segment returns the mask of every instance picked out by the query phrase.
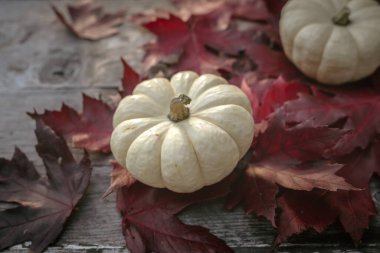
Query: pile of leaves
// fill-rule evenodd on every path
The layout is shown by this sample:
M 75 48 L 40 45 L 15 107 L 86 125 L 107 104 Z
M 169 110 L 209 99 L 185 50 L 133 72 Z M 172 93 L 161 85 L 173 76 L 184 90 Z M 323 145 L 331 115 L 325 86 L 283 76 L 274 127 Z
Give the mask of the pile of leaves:
M 156 41 L 145 45 L 142 75 L 137 74 L 123 59 L 124 73 L 120 98 L 129 95 L 141 80 L 158 73 L 170 76 L 179 70 L 191 70 L 201 73 L 214 73 L 224 76 L 231 83 L 240 87 L 250 99 L 256 124 L 256 135 L 252 148 L 231 175 L 219 183 L 190 194 L 177 194 L 164 189 L 156 189 L 137 182 L 117 163 L 113 162 L 112 182 L 108 193 L 117 190 L 117 207 L 122 217 L 122 229 L 128 248 L 133 252 L 233 252 L 224 242 L 202 227 L 183 224 L 175 215 L 192 204 L 224 197 L 226 209 L 232 209 L 240 205 L 249 213 L 265 217 L 278 232 L 273 244 L 279 245 L 290 236 L 311 229 L 321 233 L 329 225 L 338 221 L 354 241 L 359 241 L 369 224 L 370 217 L 377 214 L 370 194 L 369 183 L 375 174 L 380 175 L 380 117 L 377 113 L 380 109 L 380 70 L 364 80 L 337 88 L 332 88 L 321 85 L 300 73 L 286 57 L 282 49 L 278 31 L 278 23 L 281 10 L 287 0 L 217 0 L 209 1 L 171 0 L 177 8 L 176 14 L 160 10 L 152 10 L 132 16 L 131 22 L 144 27 L 157 36 Z M 74 146 L 93 152 L 110 153 L 109 141 L 112 130 L 112 116 L 115 109 L 107 105 L 100 100 L 83 95 L 83 112 L 79 113 L 67 105 L 63 105 L 61 111 L 46 111 L 42 114 L 30 113 L 31 117 L 49 126 Z M 17 150 L 12 161 L 0 160 L 0 187 L 15 187 L 10 180 L 33 180 L 33 184 L 48 187 L 52 194 L 59 194 L 61 187 L 55 187 L 55 177 L 63 176 L 61 172 L 51 171 L 49 178 L 52 183 L 40 185 L 37 174 L 23 155 Z M 0 241 L 0 249 L 27 240 L 32 240 L 36 252 L 40 252 L 53 238 L 35 238 L 19 235 L 18 230 Z M 12 215 L 22 219 L 25 208 L 31 208 L 17 195 L 8 198 L 0 194 L 0 200 L 21 203 L 21 210 L 0 212 L 0 221 L 7 220 Z M 61 142 L 60 147 L 52 156 L 46 156 L 47 149 L 38 149 L 48 169 L 62 151 L 65 158 L 69 153 Z M 73 207 L 84 190 L 80 187 L 62 195 Z M 89 13 L 81 9 L 84 5 L 68 9 L 78 24 Z M 28 179 L 19 174 L 4 176 L 3 170 L 10 167 L 18 171 L 29 171 Z M 113 25 L 104 25 L 110 18 L 99 17 L 91 25 L 115 29 Z M 1 222 L 0 234 L 6 233 L 11 225 Z M 86 38 L 79 29 L 69 28 L 71 32 L 82 38 Z M 54 9 L 63 23 L 70 26 L 60 13 Z M 76 166 L 69 156 L 70 168 Z M 64 209 L 65 218 L 72 209 Z M 61 166 L 67 167 L 62 159 Z M 27 202 L 36 200 L 33 196 Z

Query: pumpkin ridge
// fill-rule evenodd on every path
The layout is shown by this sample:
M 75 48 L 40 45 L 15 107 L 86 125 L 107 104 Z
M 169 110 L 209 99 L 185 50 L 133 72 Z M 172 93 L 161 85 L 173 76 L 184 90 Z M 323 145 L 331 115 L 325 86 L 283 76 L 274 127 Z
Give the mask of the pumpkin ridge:
M 326 1 L 323 2 L 329 3 L 331 8 L 329 8 L 326 6 L 322 4 L 320 4 L 324 1 L 319 0 L 314 0 L 316 1 L 311 0 L 312 3 L 314 3 L 322 8 L 326 13 L 330 13 L 333 14 L 332 12 L 332 8 L 336 8 L 335 9 L 334 11 L 338 11 L 338 8 L 337 10 L 335 4 L 331 1 Z
M 124 157 L 126 157 L 129 149 L 133 142 L 142 134 L 146 131 L 147 131 L 153 127 L 164 122 L 167 119 L 160 116 L 159 117 L 155 117 L 152 119 L 161 119 L 161 121 L 153 121 L 147 125 L 145 126 L 140 126 L 139 128 L 143 129 L 140 134 L 138 134 L 130 144 L 128 148 L 123 156 Z M 136 119 L 131 119 L 121 122 L 115 129 L 119 127 L 119 125 L 130 120 L 141 119 L 139 118 L 134 118 Z M 122 162 L 118 161 L 120 164 L 124 165 L 126 161 Z M 113 139 L 111 134 L 111 139 L 110 145 L 113 141 L 112 140 Z M 149 117 L 146 118 L 149 119 Z M 117 146 L 119 146 L 118 144 Z M 115 130 L 114 131 L 115 133 Z M 115 157 L 116 159 L 116 156 Z
M 171 97 L 175 95 L 175 92 L 168 79 L 159 77 L 161 78 L 154 78 L 150 80 L 146 80 L 138 84 L 133 92 L 133 95 L 137 95 L 137 94 L 146 96 L 155 102 L 161 107 L 160 105 L 164 102 L 170 102 L 170 100 L 168 101 L 163 101 L 162 98 L 156 98 L 148 95 L 150 91 L 155 87 L 153 86 L 160 87 L 168 87 L 170 91 L 172 96 Z M 162 92 L 162 90 L 155 93 L 156 94 L 165 94 L 168 92 L 164 90 Z M 147 87 L 146 85 L 149 81 L 153 83 L 152 87 Z
M 320 79 L 319 75 L 320 77 L 321 67 L 324 59 L 325 53 L 326 55 L 327 44 L 331 38 L 333 33 L 334 33 L 335 29 L 334 25 L 333 27 L 332 25 L 331 30 L 329 36 L 328 36 L 326 41 L 322 44 L 324 44 L 323 50 L 321 55 L 320 53 L 320 59 L 318 65 L 317 72 L 316 70 L 316 75 L 317 79 Z M 339 27 L 338 28 L 339 30 Z
M 161 180 L 161 185 L 165 185 L 162 175 L 161 166 L 161 159 L 162 145 L 163 141 L 165 138 L 169 128 L 171 124 L 167 121 L 164 121 L 160 123 L 153 126 L 151 127 L 157 127 L 158 125 L 167 123 L 166 129 L 160 134 L 160 142 L 158 146 L 160 149 L 159 153 L 160 153 L 160 160 L 159 167 L 160 165 L 159 172 L 159 177 Z M 126 161 L 126 167 L 128 167 L 127 165 L 127 161 L 129 149 L 133 146 L 133 144 L 140 140 L 139 139 L 139 138 L 142 134 L 151 129 L 150 127 L 149 129 L 140 134 L 139 136 L 132 141 L 130 145 L 125 159 Z M 129 170 L 130 173 L 138 180 L 144 183 L 143 180 L 139 179 L 139 178 L 134 172 Z M 161 188 L 163 187 L 158 187 Z
M 239 152 L 239 156 L 242 157 L 242 155 L 239 148 L 239 145 L 238 145 L 236 140 L 222 127 L 216 124 L 215 123 L 203 118 L 199 116 L 197 117 L 195 118 L 197 118 L 208 123 L 209 124 L 214 126 L 227 134 L 233 141 Z
M 151 97 L 144 93 L 139 93 L 141 94 L 137 94 L 135 95 L 139 95 L 147 97 L 150 101 L 151 100 L 154 105 L 159 108 L 162 109 L 163 112 L 166 108 L 156 101 Z M 153 117 L 149 115 L 148 117 Z
M 202 183 L 203 181 L 204 185 L 208 185 L 207 184 L 206 180 L 204 176 L 205 173 L 200 163 L 199 158 L 197 151 L 194 146 L 193 142 L 189 136 L 187 132 L 187 127 L 186 129 L 186 136 L 189 140 L 189 142 L 191 145 L 193 150 L 196 157 L 197 163 L 201 173 L 202 179 Z
M 350 78 L 350 80 L 354 80 L 356 75 L 357 75 L 358 70 L 358 66 L 360 65 L 362 59 L 360 57 L 360 51 L 358 43 L 355 37 L 351 32 L 350 30 L 346 29 L 346 31 L 350 36 L 351 37 L 356 50 L 356 64 L 354 68 L 353 69 L 352 74 Z
M 163 182 L 164 187 L 169 189 L 172 187 L 168 186 L 168 182 L 166 181 L 164 176 L 162 174 L 162 167 L 163 169 L 162 161 L 163 153 L 162 146 L 164 142 L 167 137 L 167 133 L 168 133 L 170 128 L 173 127 L 178 127 L 182 133 L 182 131 L 186 132 L 184 134 L 187 138 L 187 132 L 180 127 L 172 123 L 172 124 L 168 126 L 167 130 L 165 131 L 165 135 L 162 139 L 162 141 L 160 147 L 160 177 L 162 182 Z M 194 152 L 197 159 L 197 163 L 199 167 L 200 168 L 197 155 L 195 151 L 194 149 Z M 189 142 L 192 146 L 192 143 L 190 139 Z M 203 173 L 202 176 L 203 178 Z
M 162 173 L 162 158 L 161 160 L 162 154 L 162 145 L 164 141 L 167 136 L 168 131 L 171 126 L 172 125 L 168 125 L 166 128 L 166 129 L 162 135 L 161 135 L 159 147 L 160 149 L 159 154 L 160 152 L 160 162 L 159 167 L 160 165 L 159 172 L 159 176 L 162 183 L 166 188 L 166 182 L 164 180 Z
M 222 105 L 231 104 L 239 105 L 245 108 L 248 112 L 247 108 L 248 108 L 251 108 L 250 103 L 245 96 L 238 87 L 228 84 L 221 84 L 211 88 L 207 90 L 198 97 L 197 100 L 193 100 L 189 107 L 192 114 L 198 113 L 201 111 L 214 107 Z M 217 93 L 216 94 L 218 99 L 214 100 L 208 100 L 211 102 L 208 104 L 199 105 L 198 101 L 202 101 L 206 100 L 205 96 L 208 95 L 211 99 L 215 97 L 214 94 L 206 94 L 206 92 L 210 92 L 211 89 L 215 89 Z M 234 97 L 234 102 L 226 102 L 226 98 L 227 99 Z M 248 107 L 244 107 L 244 103 L 239 103 L 235 101 L 243 102 L 241 101 L 246 100 L 246 106 Z M 224 90 L 220 91 L 222 86 L 229 90 Z
M 192 141 L 189 136 L 187 132 L 187 128 L 186 127 L 182 130 L 186 133 L 183 135 L 185 135 L 189 142 L 190 143 L 195 155 L 197 162 L 197 164 L 199 168 L 202 182 L 203 185 L 206 185 L 206 181 L 204 177 L 204 172 L 200 164 L 199 160 L 198 155 Z
M 193 85 L 190 88 L 187 95 L 195 102 L 198 98 L 202 96 L 202 94 L 209 90 L 210 89 L 220 85 L 224 85 L 224 84 L 228 85 L 228 83 L 224 78 L 211 74 L 205 74 L 200 76 L 193 81 Z M 194 85 L 195 82 L 196 84 L 198 80 L 202 78 L 206 78 L 205 76 L 214 78 L 213 79 L 213 80 L 207 82 L 215 82 L 213 85 L 207 88 L 198 94 L 191 94 L 195 91 L 192 90 L 196 89 L 197 85 Z M 217 82 L 215 81 L 219 81 L 221 82 Z

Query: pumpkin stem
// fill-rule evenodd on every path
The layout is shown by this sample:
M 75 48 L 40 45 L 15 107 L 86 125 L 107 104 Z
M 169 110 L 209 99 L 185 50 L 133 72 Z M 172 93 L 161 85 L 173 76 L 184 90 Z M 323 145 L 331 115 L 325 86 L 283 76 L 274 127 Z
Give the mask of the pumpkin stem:
M 190 114 L 190 112 L 189 108 L 185 106 L 191 102 L 191 99 L 187 96 L 183 94 L 182 94 L 177 97 L 172 99 L 172 100 L 170 104 L 170 111 L 168 115 L 169 119 L 174 122 L 178 122 L 184 120 L 188 118 Z
M 347 26 L 351 22 L 349 18 L 349 17 L 351 13 L 350 9 L 346 6 L 345 5 L 332 19 L 333 23 L 340 26 Z

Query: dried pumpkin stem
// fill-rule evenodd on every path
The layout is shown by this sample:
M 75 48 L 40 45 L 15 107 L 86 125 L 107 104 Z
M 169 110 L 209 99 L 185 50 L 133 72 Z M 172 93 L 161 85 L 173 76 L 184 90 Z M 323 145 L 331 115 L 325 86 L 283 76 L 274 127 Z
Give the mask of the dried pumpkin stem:
M 349 17 L 350 17 L 351 12 L 349 8 L 346 6 L 345 5 L 332 19 L 333 23 L 340 26 L 347 26 L 351 22 Z
M 185 106 L 191 102 L 191 99 L 187 96 L 183 94 L 182 94 L 177 97 L 172 99 L 172 100 L 170 104 L 170 111 L 168 115 L 169 119 L 174 122 L 178 122 L 184 120 L 188 118 L 190 114 L 190 112 L 189 108 Z

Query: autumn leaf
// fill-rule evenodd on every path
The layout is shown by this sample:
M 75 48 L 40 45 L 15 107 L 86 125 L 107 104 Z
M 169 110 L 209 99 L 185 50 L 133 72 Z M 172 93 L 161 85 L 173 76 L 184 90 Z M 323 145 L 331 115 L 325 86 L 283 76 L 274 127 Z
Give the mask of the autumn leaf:
M 68 5 L 67 7 L 71 22 L 67 20 L 63 14 L 53 5 L 52 8 L 54 12 L 57 17 L 67 29 L 78 37 L 84 39 L 93 40 L 97 40 L 111 36 L 116 34 L 119 32 L 117 27 L 124 23 L 125 12 L 124 10 L 120 10 L 114 13 L 104 13 L 103 8 L 95 3 L 93 0 L 83 0 L 78 3 L 74 5 Z
M 331 151 L 337 156 L 340 156 L 351 153 L 356 148 L 365 149 L 368 145 L 380 131 L 380 117 L 377 116 L 380 109 L 380 96 L 375 91 L 362 89 L 361 90 L 345 91 L 341 91 L 327 94 L 320 92 L 313 96 L 304 94 L 298 99 L 286 104 L 286 121 L 292 123 L 299 123 L 314 127 L 331 125 L 341 120 L 345 120 L 343 128 L 349 130 L 341 139 L 337 141 Z
M 97 152 L 110 153 L 110 139 L 113 128 L 112 125 L 112 121 L 114 109 L 102 101 L 83 94 L 83 112 L 79 113 L 74 109 L 63 103 L 61 110 L 57 111 L 52 111 L 46 110 L 43 114 L 33 113 L 28 113 L 33 119 L 40 119 L 57 133 L 62 136 L 71 143 L 75 148 L 83 148 L 92 152 Z M 114 100 L 116 106 L 119 102 L 120 98 L 131 94 L 137 84 L 141 81 L 141 77 L 128 65 L 126 61 L 122 59 L 122 63 L 124 68 L 122 82 L 122 88 L 116 98 Z
M 213 235 L 204 227 L 183 224 L 175 215 L 192 204 L 223 197 L 230 191 L 231 183 L 234 181 L 235 175 L 234 173 L 222 181 L 214 185 L 206 187 L 193 193 L 187 194 L 183 194 L 175 193 L 166 189 L 153 188 L 140 183 L 136 183 L 129 187 L 125 187 L 118 190 L 117 195 L 117 203 L 118 209 L 123 218 L 122 227 L 126 242 L 129 249 L 132 253 L 141 252 L 148 252 L 152 251 L 157 252 L 199 253 L 210 252 L 233 252 L 222 240 Z
M 284 78 L 280 77 L 275 80 L 265 87 L 256 87 L 264 82 L 252 82 L 250 86 L 252 93 L 257 93 L 258 90 L 261 89 L 262 95 L 261 99 L 259 101 L 260 105 L 261 106 L 254 111 L 254 117 L 257 122 L 263 120 L 267 117 L 277 109 L 281 107 L 285 102 L 293 100 L 298 98 L 300 94 L 309 94 L 309 90 L 307 86 L 303 83 L 296 81 L 286 81 Z
M 111 182 L 109 187 L 105 193 L 104 192 L 103 198 L 107 197 L 108 195 L 122 187 L 127 188 L 134 184 L 137 180 L 130 174 L 128 170 L 122 167 L 117 161 L 111 159 L 110 163 L 113 167 L 111 175 Z
M 282 75 L 286 80 L 301 79 L 301 81 L 304 77 L 302 73 L 295 67 L 285 55 L 283 51 L 274 50 L 267 45 L 260 43 L 255 42 L 251 41 L 246 49 L 246 53 L 250 58 L 257 66 L 256 71 L 264 78 L 272 77 L 276 78 Z
M 259 215 L 263 215 L 275 225 L 274 217 L 276 205 L 275 200 L 278 189 L 276 184 L 289 189 L 308 191 L 317 188 L 335 191 L 339 189 L 346 190 L 359 190 L 346 182 L 343 177 L 336 175 L 336 173 L 342 166 L 338 164 L 330 163 L 324 158 L 324 152 L 334 145 L 339 138 L 346 132 L 339 129 L 331 129 L 327 127 L 311 128 L 313 127 L 298 127 L 290 128 L 286 127 L 284 120 L 284 113 L 283 109 L 279 109 L 272 115 L 264 132 L 259 133 L 254 148 L 255 150 L 252 156 L 251 164 L 235 186 L 226 204 L 230 208 L 235 207 L 238 203 L 242 202 L 247 212 L 253 212 Z M 251 200 L 260 200 L 259 205 Z M 262 192 L 268 190 L 268 192 Z
M 18 204 L 17 207 L 5 210 L 0 212 L 0 251 L 13 245 L 27 241 L 31 241 L 30 252 L 41 252 L 51 243 L 56 239 L 61 232 L 65 221 L 69 218 L 78 202 L 82 197 L 89 183 L 91 172 L 91 165 L 86 153 L 78 164 L 75 160 L 71 153 L 64 140 L 56 136 L 54 132 L 37 119 L 36 135 L 38 142 L 36 149 L 44 163 L 47 177 L 42 177 L 37 171 L 34 166 L 22 152 L 17 147 L 11 160 L 0 158 L 0 201 Z
M 234 185 L 233 190 L 229 195 L 227 200 L 225 204 L 225 207 L 230 210 L 234 208 L 241 203 L 243 206 L 245 211 L 249 214 L 253 213 L 259 216 L 263 216 L 270 221 L 273 227 L 277 227 L 275 219 L 275 210 L 277 206 L 276 200 L 276 196 L 280 188 L 274 183 L 263 178 L 256 176 L 254 171 L 249 172 L 245 171 L 240 177 L 237 181 L 236 185 Z
M 122 89 L 119 93 L 121 97 L 126 97 L 124 96 L 132 95 L 133 91 L 137 84 L 141 82 L 144 79 L 126 62 L 123 58 L 121 59 L 123 66 L 123 72 L 122 85 Z
M 46 110 L 43 114 L 33 113 L 29 113 L 30 116 L 35 119 L 40 119 L 57 133 L 65 137 L 74 147 L 83 148 L 89 151 L 109 153 L 110 151 L 110 136 L 113 130 L 112 125 L 113 110 L 107 105 L 100 100 L 83 95 L 83 112 L 79 113 L 72 108 L 64 104 L 63 105 L 60 111 L 52 111 Z
M 171 15 L 169 19 L 159 18 L 153 22 L 145 23 L 144 26 L 146 28 L 157 36 L 157 42 L 145 45 L 146 54 L 144 60 L 144 73 L 158 63 L 163 62 L 169 65 L 173 65 L 171 69 L 171 73 L 183 70 L 192 70 L 199 73 L 215 73 L 219 69 L 230 69 L 233 59 L 222 56 L 217 56 L 206 47 L 212 48 L 216 50 L 220 50 L 225 54 L 236 54 L 240 48 L 236 46 L 239 40 L 239 36 L 236 29 L 233 28 L 219 29 L 211 14 L 201 16 L 193 16 L 186 22 L 175 16 Z
M 370 216 L 376 215 L 376 209 L 372 200 L 369 190 L 355 191 L 348 191 L 328 192 L 319 190 L 315 190 L 310 192 L 300 191 L 293 191 L 289 190 L 278 199 L 278 204 L 282 211 L 278 225 L 278 234 L 275 240 L 275 244 L 279 244 L 286 240 L 289 236 L 300 233 L 308 229 L 313 229 L 318 232 L 322 232 L 327 226 L 334 223 L 338 218 L 346 232 L 350 234 L 353 240 L 358 242 L 362 237 L 364 229 L 368 228 Z

